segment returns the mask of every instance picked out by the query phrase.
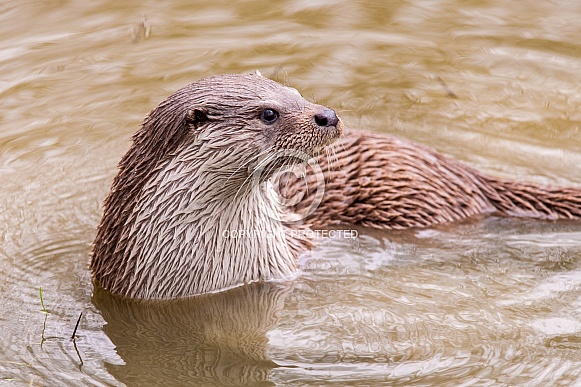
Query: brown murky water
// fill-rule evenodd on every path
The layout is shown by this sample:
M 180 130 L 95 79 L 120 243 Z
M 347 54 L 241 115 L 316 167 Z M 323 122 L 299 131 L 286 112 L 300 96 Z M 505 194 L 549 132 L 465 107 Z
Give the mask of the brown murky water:
M 257 284 L 209 297 L 155 305 L 125 301 L 93 291 L 88 268 L 88 252 L 115 167 L 145 114 L 172 91 L 201 77 L 219 73 L 258 71 L 293 85 L 306 96 L 339 110 L 348 127 L 380 131 L 419 141 L 493 174 L 560 185 L 581 185 L 581 4 L 576 1 L 438 1 L 340 2 L 295 0 L 275 2 L 190 2 L 82 1 L 0 3 L 0 381 L 12 385 L 296 385 L 493 385 L 562 386 L 581 385 L 581 223 L 529 221 L 489 217 L 431 229 L 381 233 L 362 230 L 358 239 L 330 239 L 301 259 L 303 274 L 290 284 Z M 83 312 L 75 342 L 70 339 L 79 313 Z M 39 287 L 49 314 L 41 312 Z

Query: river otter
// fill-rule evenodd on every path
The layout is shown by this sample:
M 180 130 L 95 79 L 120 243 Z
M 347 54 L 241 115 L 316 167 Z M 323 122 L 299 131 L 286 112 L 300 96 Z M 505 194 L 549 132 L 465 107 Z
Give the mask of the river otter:
M 333 110 L 306 101 L 297 91 L 256 74 L 215 76 L 190 84 L 169 97 L 148 115 L 142 127 L 133 137 L 133 144 L 121 161 L 109 195 L 104 203 L 104 213 L 93 245 L 91 267 L 95 280 L 106 289 L 129 297 L 167 299 L 213 292 L 255 281 L 291 278 L 296 271 L 296 256 L 312 246 L 304 231 L 311 227 L 351 224 L 384 229 L 428 226 L 495 211 L 506 215 L 556 219 L 581 219 L 581 189 L 544 187 L 530 183 L 519 183 L 487 176 L 421 145 L 379 134 L 351 131 L 341 137 L 344 126 Z M 320 165 L 319 173 L 288 173 L 273 175 L 284 168 L 307 163 Z M 281 208 L 275 196 L 276 186 L 288 197 L 295 197 L 300 190 L 304 199 Z M 334 153 L 319 152 L 334 141 Z M 318 189 L 322 182 L 324 186 L 324 196 Z

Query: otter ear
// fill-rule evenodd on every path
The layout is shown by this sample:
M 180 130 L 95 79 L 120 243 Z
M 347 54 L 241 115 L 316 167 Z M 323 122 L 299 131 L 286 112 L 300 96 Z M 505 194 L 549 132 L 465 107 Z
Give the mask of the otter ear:
M 208 113 L 207 109 L 203 108 L 193 108 L 188 111 L 185 119 L 187 124 L 191 126 L 192 128 L 196 129 L 203 125 L 204 123 L 208 121 Z

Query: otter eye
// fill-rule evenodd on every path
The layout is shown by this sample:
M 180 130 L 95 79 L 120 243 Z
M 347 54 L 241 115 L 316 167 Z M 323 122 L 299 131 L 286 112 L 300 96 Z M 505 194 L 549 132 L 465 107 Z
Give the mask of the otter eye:
M 260 117 L 263 122 L 267 124 L 272 124 L 278 119 L 279 115 L 279 114 L 276 110 L 270 109 L 265 109 L 261 112 Z

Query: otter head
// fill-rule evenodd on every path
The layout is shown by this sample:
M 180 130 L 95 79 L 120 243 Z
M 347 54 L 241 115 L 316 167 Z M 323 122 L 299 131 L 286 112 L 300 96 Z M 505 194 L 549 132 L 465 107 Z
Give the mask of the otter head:
M 261 168 L 261 180 L 269 178 L 278 168 L 304 162 L 342 135 L 343 126 L 341 121 L 333 110 L 310 102 L 304 99 L 296 89 L 283 86 L 278 83 L 256 74 L 257 75 L 225 75 L 203 79 L 187 88 L 189 93 L 193 93 L 199 97 L 193 103 L 186 116 L 186 120 L 192 128 L 198 144 L 202 143 L 211 148 L 219 147 L 230 152 L 232 166 L 249 174 L 255 173 L 257 168 Z
M 98 283 L 113 292 L 140 298 L 169 298 L 203 293 L 257 280 L 283 277 L 293 272 L 297 244 L 284 239 L 266 239 L 267 235 L 261 235 L 259 243 L 251 239 L 224 240 L 224 231 L 245 229 L 269 231 L 280 231 L 282 226 L 273 223 L 259 207 L 266 205 L 271 212 L 270 203 L 258 200 L 251 178 L 260 169 L 260 183 L 269 177 L 280 167 L 304 161 L 338 138 L 343 130 L 342 123 L 333 110 L 308 102 L 295 90 L 258 75 L 223 75 L 203 79 L 181 89 L 169 97 L 150 113 L 142 127 L 133 137 L 133 144 L 121 161 L 110 193 L 104 204 L 104 214 L 94 243 L 91 268 Z

